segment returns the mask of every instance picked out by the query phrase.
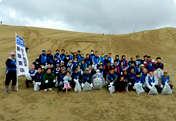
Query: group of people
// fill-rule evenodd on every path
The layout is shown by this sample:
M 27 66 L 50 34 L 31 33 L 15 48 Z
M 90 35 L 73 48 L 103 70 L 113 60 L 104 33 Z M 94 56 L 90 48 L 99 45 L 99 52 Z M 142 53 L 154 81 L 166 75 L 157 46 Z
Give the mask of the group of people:
M 76 80 L 78 81 L 82 88 L 84 88 L 86 82 L 93 88 L 95 86 L 94 82 L 97 78 L 101 79 L 103 85 L 109 89 L 109 87 L 114 86 L 117 93 L 123 92 L 124 93 L 130 90 L 135 90 L 135 83 L 141 83 L 143 88 L 146 92 L 151 90 L 153 84 L 157 90 L 161 90 L 166 84 L 170 86 L 172 90 L 173 86 L 172 82 L 168 73 L 164 68 L 164 64 L 161 62 L 161 58 L 159 57 L 156 58 L 156 63 L 150 56 L 146 55 L 141 60 L 139 55 L 137 55 L 135 61 L 132 56 L 128 62 L 124 54 L 121 58 L 117 54 L 114 59 L 111 57 L 111 53 L 107 53 L 109 54 L 105 56 L 103 50 L 99 56 L 98 51 L 91 50 L 90 54 L 86 54 L 86 56 L 79 50 L 74 53 L 70 51 L 66 53 L 64 49 L 60 51 L 56 49 L 56 52 L 53 56 L 50 49 L 47 53 L 43 48 L 41 55 L 40 53 L 39 58 L 34 61 L 29 70 L 29 74 L 31 79 L 26 78 L 25 83 L 26 81 L 26 88 L 28 88 L 30 83 L 36 84 L 37 82 L 40 86 L 40 89 L 44 89 L 44 91 L 52 90 L 53 86 L 54 88 L 57 82 L 58 92 L 61 95 L 61 91 L 73 88 L 75 88 Z M 15 53 L 11 53 L 11 56 L 7 59 L 6 64 L 6 80 L 5 87 L 6 93 L 8 93 L 8 88 L 11 78 L 12 80 L 12 91 L 15 91 L 14 87 L 16 83 L 15 79 L 8 75 L 15 74 L 16 69 L 15 62 Z

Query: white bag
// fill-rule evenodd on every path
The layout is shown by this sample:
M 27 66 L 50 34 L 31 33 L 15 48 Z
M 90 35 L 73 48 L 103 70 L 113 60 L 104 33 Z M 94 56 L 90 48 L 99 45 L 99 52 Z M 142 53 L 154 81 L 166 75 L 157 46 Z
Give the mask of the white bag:
M 97 70 L 97 64 L 93 64 L 92 67 L 94 70 Z
M 134 86 L 137 94 L 140 94 L 145 92 L 143 88 L 141 83 L 135 83 Z
M 128 92 L 128 84 L 125 88 L 125 91 Z
M 40 87 L 38 83 L 36 82 L 34 85 L 34 91 L 39 91 L 40 89 Z
M 152 87 L 149 92 L 148 94 L 151 95 L 158 95 L 157 89 L 156 89 L 155 85 L 152 85 Z
M 173 94 L 171 89 L 169 85 L 167 83 L 167 86 L 166 84 L 162 90 L 161 94 L 164 95 L 172 95 Z
M 92 91 L 92 89 L 91 84 L 90 84 L 87 82 L 86 82 L 83 87 L 83 91 Z
M 75 80 L 75 84 L 76 82 L 74 90 L 76 92 L 81 92 L 81 86 L 78 80 Z
M 100 78 L 95 78 L 93 81 L 93 89 L 102 89 L 102 79 Z
M 29 73 L 28 72 L 25 76 L 27 80 L 32 81 L 32 79 Z
M 115 86 L 111 86 L 108 88 L 110 93 L 111 94 L 115 92 Z
M 55 86 L 57 88 L 59 84 L 58 85 L 58 81 L 56 79 Z

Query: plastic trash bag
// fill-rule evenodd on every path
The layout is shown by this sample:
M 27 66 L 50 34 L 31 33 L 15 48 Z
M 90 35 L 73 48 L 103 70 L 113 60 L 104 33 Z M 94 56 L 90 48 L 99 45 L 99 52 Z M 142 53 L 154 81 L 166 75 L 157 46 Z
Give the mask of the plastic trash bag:
M 32 79 L 29 73 L 28 72 L 25 76 L 27 80 L 32 81 Z
M 156 85 L 152 85 L 152 86 L 148 94 L 151 95 L 158 95 L 158 92 L 155 86 Z
M 58 85 L 58 81 L 56 79 L 55 86 L 57 88 L 59 84 Z
M 34 91 L 39 91 L 40 89 L 40 84 L 36 82 L 34 85 Z
M 76 92 L 81 92 L 81 86 L 79 82 L 79 80 L 75 80 L 75 84 L 76 82 L 74 90 Z
M 135 89 L 137 94 L 140 94 L 145 92 L 143 88 L 141 83 L 135 83 L 134 86 Z
M 92 89 L 91 84 L 90 84 L 87 82 L 86 82 L 83 87 L 83 91 L 92 91 Z
M 128 92 L 128 84 L 125 88 L 125 91 Z
M 173 94 L 171 89 L 169 85 L 168 84 L 164 86 L 161 93 L 163 95 L 172 95 Z
M 93 89 L 102 89 L 102 79 L 100 78 L 95 78 L 93 81 Z
M 115 92 L 115 86 L 110 86 L 108 89 L 110 93 L 111 94 Z

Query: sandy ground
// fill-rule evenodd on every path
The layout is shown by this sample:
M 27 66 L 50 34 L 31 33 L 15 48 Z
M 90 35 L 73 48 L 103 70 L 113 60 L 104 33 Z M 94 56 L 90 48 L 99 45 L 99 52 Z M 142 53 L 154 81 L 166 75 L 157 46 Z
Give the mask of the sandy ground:
M 166 28 L 123 35 L 106 35 L 87 33 L 83 33 L 66 31 L 47 29 L 27 27 L 0 25 L 0 91 L 0 120 L 11 121 L 9 120 L 20 121 L 30 121 L 34 120 L 39 121 L 83 121 L 106 120 L 115 121 L 119 120 L 128 121 L 128 120 L 137 121 L 143 120 L 144 121 L 176 121 L 176 94 L 167 96 L 163 95 L 151 96 L 146 93 L 138 95 L 133 91 L 125 94 L 110 94 L 105 88 L 101 90 L 94 90 L 91 92 L 80 92 L 82 93 L 71 92 L 67 95 L 63 92 L 60 96 L 55 88 L 53 91 L 43 92 L 43 90 L 34 93 L 32 85 L 29 89 L 25 89 L 24 77 L 19 77 L 19 92 L 10 92 L 10 94 L 5 94 L 4 88 L 5 74 L 5 62 L 11 51 L 15 51 L 15 32 L 25 40 L 25 45 L 31 49 L 27 55 L 30 64 L 38 57 L 42 49 L 51 49 L 53 55 L 56 49 L 63 49 L 75 51 L 79 49 L 85 54 L 90 53 L 91 48 L 99 51 L 104 50 L 106 54 L 111 51 L 114 57 L 116 54 L 121 55 L 125 54 L 129 60 L 130 57 L 134 57 L 138 54 L 142 56 L 146 54 L 150 55 L 154 59 L 160 55 L 165 65 L 165 69 L 168 70 L 174 85 L 176 85 L 176 79 L 175 72 L 176 68 L 175 64 L 176 54 L 175 48 L 176 48 L 176 28 Z M 173 92 L 176 92 L 176 88 L 173 88 Z

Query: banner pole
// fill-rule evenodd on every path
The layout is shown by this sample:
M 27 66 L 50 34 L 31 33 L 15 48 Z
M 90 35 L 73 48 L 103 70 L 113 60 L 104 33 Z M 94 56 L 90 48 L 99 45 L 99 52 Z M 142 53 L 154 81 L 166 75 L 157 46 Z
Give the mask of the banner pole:
M 16 82 L 17 80 L 16 84 L 16 88 L 18 92 L 18 69 L 16 67 L 16 72 L 17 79 Z M 15 39 L 16 51 L 16 57 L 17 55 L 17 50 L 16 37 L 17 34 L 15 32 Z M 17 61 L 18 63 L 17 58 L 17 56 L 16 59 L 16 66 L 18 65 Z

